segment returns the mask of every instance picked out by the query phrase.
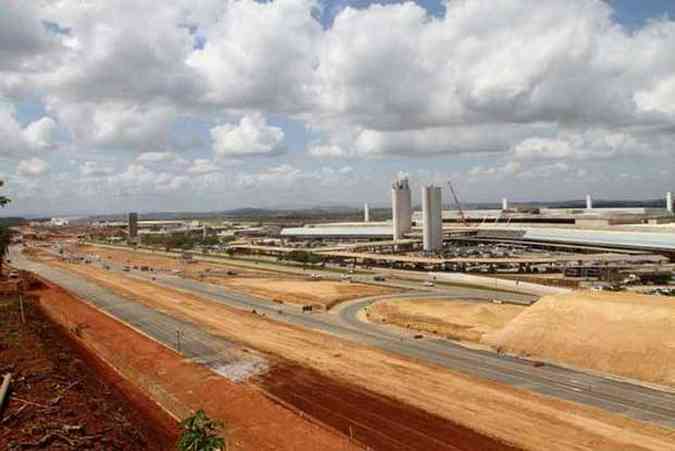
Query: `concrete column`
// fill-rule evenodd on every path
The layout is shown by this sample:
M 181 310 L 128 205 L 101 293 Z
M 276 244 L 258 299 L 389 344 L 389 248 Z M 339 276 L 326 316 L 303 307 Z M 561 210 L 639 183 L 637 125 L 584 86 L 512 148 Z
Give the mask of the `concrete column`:
M 673 201 L 672 192 L 667 192 L 666 197 L 666 208 L 668 212 L 668 213 L 673 214 L 674 210 L 673 209 Z
M 593 208 L 592 203 L 592 198 L 590 194 L 587 194 L 586 197 L 586 209 L 590 210 Z
M 370 221 L 369 214 L 369 207 L 368 203 L 365 203 L 364 206 L 364 222 L 368 223 Z
M 392 186 L 392 209 L 393 235 L 395 240 L 401 239 L 404 233 L 411 231 L 412 221 L 412 214 L 411 195 L 407 177 L 396 180 Z
M 400 214 L 401 204 L 400 195 L 400 191 L 394 187 L 391 192 L 392 198 L 392 215 L 393 237 L 394 240 L 398 240 L 402 238 L 402 233 L 400 221 Z
M 508 199 L 506 198 L 502 198 L 502 211 L 504 211 L 508 210 Z
M 423 216 L 423 241 L 424 251 L 429 252 L 440 250 L 442 246 L 441 191 L 440 187 L 429 185 L 421 188 Z

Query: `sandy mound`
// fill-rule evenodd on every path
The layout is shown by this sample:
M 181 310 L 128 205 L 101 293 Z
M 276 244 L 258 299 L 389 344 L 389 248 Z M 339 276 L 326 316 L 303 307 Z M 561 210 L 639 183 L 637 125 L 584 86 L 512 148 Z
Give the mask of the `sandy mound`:
M 368 317 L 371 321 L 387 323 L 416 330 L 437 334 L 452 339 L 479 343 L 483 334 L 499 330 L 522 311 L 526 307 L 504 304 L 500 305 L 457 300 L 433 299 L 406 299 L 395 299 L 379 302 L 368 308 Z
M 501 330 L 483 337 L 483 341 L 501 351 L 536 358 L 540 358 L 664 385 L 675 386 L 675 300 L 661 297 L 620 293 L 609 293 L 582 291 L 563 295 L 546 296 L 522 313 Z

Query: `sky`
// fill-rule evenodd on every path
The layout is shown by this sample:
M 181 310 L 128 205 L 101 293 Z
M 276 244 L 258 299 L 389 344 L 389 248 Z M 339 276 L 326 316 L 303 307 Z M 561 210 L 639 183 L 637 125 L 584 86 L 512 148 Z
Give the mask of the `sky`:
M 1 215 L 68 215 L 163 211 L 217 211 L 242 207 L 291 208 L 336 205 L 388 205 L 391 180 L 407 174 L 415 191 L 424 184 L 452 181 L 464 202 L 582 199 L 589 192 L 597 199 L 656 199 L 675 189 L 675 3 L 670 0 L 421 0 L 417 2 L 350 0 L 169 0 L 159 3 L 148 0 L 1 0 L 0 5 L 0 179 L 6 181 L 0 192 L 14 199 Z

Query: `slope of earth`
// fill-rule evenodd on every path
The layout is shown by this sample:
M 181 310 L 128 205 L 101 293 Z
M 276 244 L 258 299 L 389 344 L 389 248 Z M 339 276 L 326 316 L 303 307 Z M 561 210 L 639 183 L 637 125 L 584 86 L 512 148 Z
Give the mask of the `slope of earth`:
M 61 323 L 68 331 L 78 331 L 71 336 L 102 359 L 129 383 L 149 396 L 156 403 L 175 418 L 184 418 L 202 407 L 212 417 L 221 421 L 225 424 L 229 450 L 350 450 L 358 448 L 343 436 L 305 419 L 266 396 L 262 391 L 252 384 L 232 382 L 204 366 L 193 362 L 109 316 L 58 287 L 48 284 L 47 288 L 36 292 L 41 306 L 49 317 Z M 172 445 L 160 449 L 175 449 Z M 107 414 L 107 410 L 101 410 L 100 414 Z M 116 449 L 137 449 L 132 447 Z
M 325 334 L 276 322 L 256 315 L 227 307 L 207 299 L 125 276 L 81 265 L 67 265 L 50 261 L 50 264 L 82 276 L 123 296 L 182 319 L 201 325 L 209 332 L 314 369 L 344 383 L 353 384 L 423 410 L 483 434 L 525 449 L 546 450 L 666 450 L 675 449 L 675 438 L 670 429 L 642 423 L 598 409 L 552 398 L 500 384 L 473 378 L 438 367 L 410 360 Z
M 640 295 L 631 293 L 612 293 L 588 291 L 577 291 L 571 294 L 548 296 L 541 299 L 501 330 L 492 335 L 484 337 L 484 341 L 500 351 L 529 357 L 549 360 L 653 383 L 675 387 L 675 302 L 667 297 Z
M 124 385 L 115 374 L 105 374 L 92 358 L 71 340 L 65 331 L 45 317 L 31 301 L 24 302 L 26 323 L 22 325 L 15 301 L 1 300 L 0 305 L 0 374 L 11 372 L 13 376 L 10 396 L 0 421 L 0 449 L 16 450 L 23 449 L 161 450 L 171 448 L 177 439 L 178 431 L 176 422 L 157 408 L 149 399 L 123 391 Z M 148 412 L 156 412 L 155 419 L 149 418 Z
M 255 296 L 281 301 L 285 303 L 306 304 L 313 304 L 322 306 L 328 309 L 341 302 L 362 297 L 383 295 L 395 292 L 396 291 L 388 288 L 363 284 L 324 280 L 312 280 L 308 279 L 283 277 L 249 278 L 236 277 L 232 278 L 212 277 L 207 276 L 203 280 Z
M 496 332 L 502 328 L 510 321 L 525 310 L 525 306 L 505 304 L 497 304 L 449 299 L 432 299 L 426 298 L 420 299 L 402 298 L 400 299 L 389 299 L 375 303 L 367 308 L 366 317 L 371 321 L 390 324 L 401 327 L 427 332 L 457 340 L 479 343 L 484 334 Z

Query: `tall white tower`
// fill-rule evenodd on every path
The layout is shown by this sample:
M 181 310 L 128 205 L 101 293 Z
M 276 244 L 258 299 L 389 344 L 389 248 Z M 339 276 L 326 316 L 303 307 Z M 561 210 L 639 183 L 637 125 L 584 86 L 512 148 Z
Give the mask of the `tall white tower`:
M 441 188 L 433 185 L 423 186 L 421 191 L 422 197 L 423 221 L 423 245 L 424 251 L 430 252 L 442 249 L 442 227 L 441 206 L 442 202 L 441 195 Z
M 673 199 L 672 192 L 667 192 L 666 197 L 666 207 L 667 211 L 671 214 L 673 214 Z
M 592 202 L 592 198 L 590 194 L 587 194 L 586 197 L 586 208 L 587 210 L 591 210 L 593 207 Z
M 504 211 L 508 210 L 509 206 L 508 205 L 508 199 L 506 198 L 502 198 L 502 211 Z
M 368 203 L 365 203 L 364 206 L 364 222 L 368 223 L 370 221 L 369 212 L 369 207 Z
M 412 209 L 411 194 L 407 177 L 403 177 L 395 181 L 392 186 L 392 207 L 393 235 L 395 240 L 401 239 L 405 233 L 410 231 L 412 224 Z

